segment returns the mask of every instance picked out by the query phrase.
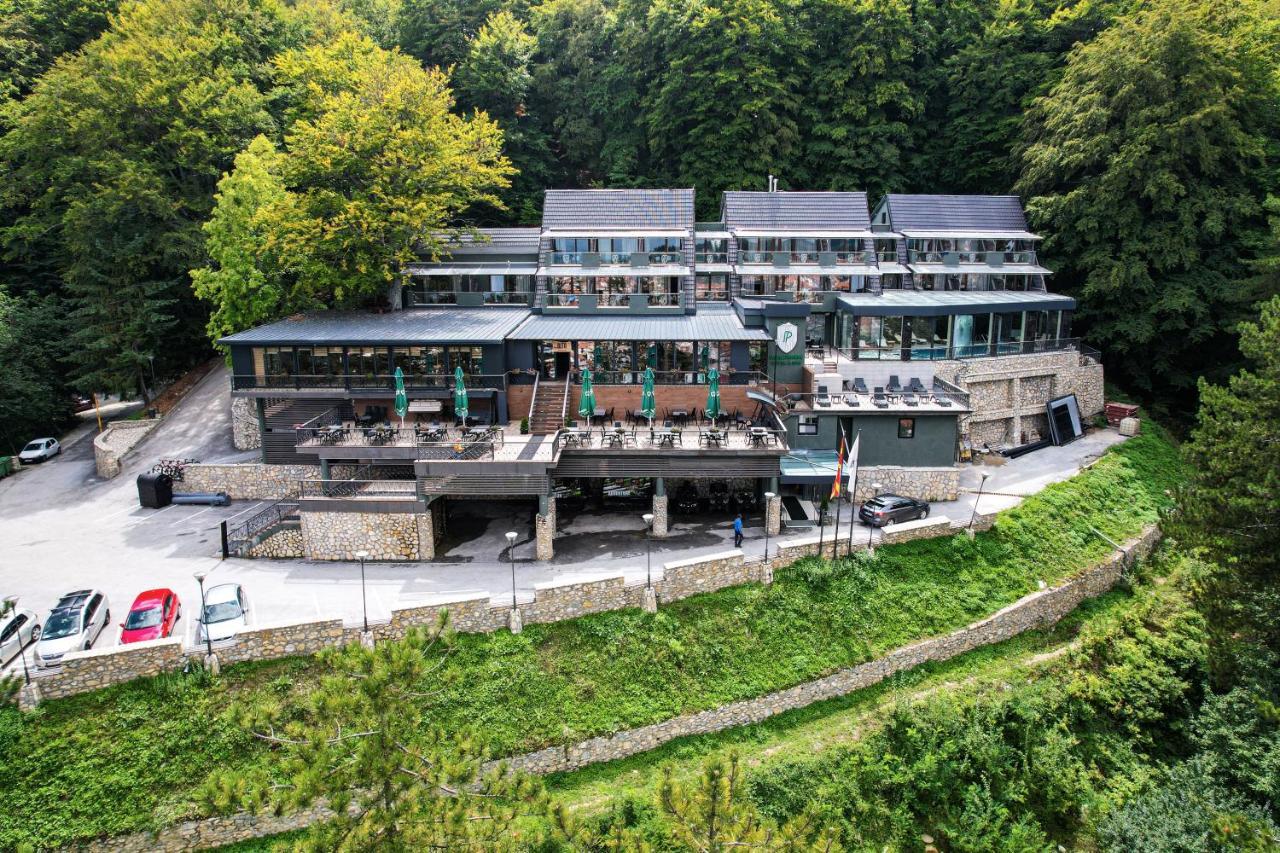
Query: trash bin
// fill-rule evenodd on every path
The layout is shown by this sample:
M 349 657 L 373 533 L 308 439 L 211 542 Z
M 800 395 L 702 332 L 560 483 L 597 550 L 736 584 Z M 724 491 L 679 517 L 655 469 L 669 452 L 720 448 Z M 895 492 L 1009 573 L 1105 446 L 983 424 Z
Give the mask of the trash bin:
M 168 506 L 172 501 L 172 478 L 167 474 L 155 472 L 149 472 L 138 475 L 137 482 L 140 505 L 147 508 L 162 508 Z
M 0 456 L 0 478 L 7 476 L 13 472 L 12 460 L 12 456 Z

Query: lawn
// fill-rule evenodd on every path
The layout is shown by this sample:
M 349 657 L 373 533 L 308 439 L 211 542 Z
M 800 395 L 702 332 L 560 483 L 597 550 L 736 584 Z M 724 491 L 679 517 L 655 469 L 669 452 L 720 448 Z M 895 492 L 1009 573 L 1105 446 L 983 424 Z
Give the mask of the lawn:
M 476 729 L 498 755 L 637 726 L 769 692 L 860 662 L 915 639 L 951 630 L 1008 604 L 1045 581 L 1051 583 L 1092 563 L 1110 549 L 1090 528 L 1119 541 L 1156 519 L 1180 473 L 1177 451 L 1154 431 L 1120 445 L 1075 479 L 1055 485 L 1001 516 L 995 528 L 971 541 L 962 536 L 880 548 L 874 561 L 846 561 L 834 567 L 811 559 L 778 573 L 774 585 L 737 587 L 664 606 L 657 615 L 634 611 L 602 614 L 553 625 L 530 626 L 521 634 L 461 635 L 446 668 L 452 681 L 433 715 L 446 730 Z M 231 667 L 212 685 L 199 676 L 172 675 L 49 703 L 31 716 L 0 710 L 0 789 L 6 793 L 0 816 L 0 848 L 27 842 L 45 846 L 161 825 L 192 813 L 191 793 L 216 768 L 236 769 L 269 760 L 269 754 L 229 721 L 228 709 L 236 702 L 267 691 L 288 702 L 314 682 L 319 666 L 306 659 Z

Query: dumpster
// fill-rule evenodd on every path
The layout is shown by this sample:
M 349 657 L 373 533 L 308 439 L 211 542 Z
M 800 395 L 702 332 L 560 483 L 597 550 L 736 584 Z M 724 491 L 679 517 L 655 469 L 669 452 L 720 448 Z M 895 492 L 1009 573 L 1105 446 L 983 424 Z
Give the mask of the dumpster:
M 168 474 L 153 472 L 146 472 L 138 476 L 137 482 L 140 506 L 150 508 L 162 508 L 168 506 L 172 501 L 172 479 Z
M 0 456 L 0 478 L 10 475 L 14 470 L 11 456 Z

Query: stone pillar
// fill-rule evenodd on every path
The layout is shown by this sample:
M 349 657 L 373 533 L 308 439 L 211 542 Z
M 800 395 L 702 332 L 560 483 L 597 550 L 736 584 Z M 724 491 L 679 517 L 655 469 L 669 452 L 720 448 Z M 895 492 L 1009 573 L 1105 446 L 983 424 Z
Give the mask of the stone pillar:
M 424 512 L 417 514 L 416 518 L 418 533 L 418 552 L 420 561 L 430 561 L 435 559 L 435 547 L 436 539 L 434 531 L 434 515 L 429 503 Z
M 773 498 L 766 500 L 765 517 L 766 528 L 770 536 L 775 536 L 779 535 L 781 528 L 781 496 L 776 494 Z
M 650 613 L 657 613 L 657 604 L 656 591 L 652 586 L 648 586 L 644 589 L 643 596 L 643 611 Z
M 654 494 L 652 500 L 652 513 L 654 517 L 652 528 L 652 536 L 660 538 L 668 535 L 668 498 L 666 494 L 664 477 L 654 478 Z
M 512 634 L 518 634 L 522 632 L 522 612 L 517 608 L 512 608 L 509 612 L 509 629 Z
M 1013 415 L 1011 419 L 1010 431 L 1012 445 L 1017 446 L 1022 443 L 1021 408 L 1022 404 L 1021 383 L 1021 377 L 1016 376 L 1012 378 L 1011 397 Z
M 38 683 L 32 682 L 28 684 L 23 684 L 18 693 L 18 703 L 20 711 L 34 711 L 40 704 L 42 700 L 41 694 Z
M 259 409 L 260 401 L 253 398 L 233 397 L 230 405 L 233 446 L 240 451 L 261 448 L 262 440 L 261 416 Z
M 554 558 L 554 541 L 556 522 L 556 505 L 555 498 L 551 496 L 541 496 L 539 500 L 539 511 L 535 519 L 536 545 L 536 559 L 540 561 L 548 561 Z

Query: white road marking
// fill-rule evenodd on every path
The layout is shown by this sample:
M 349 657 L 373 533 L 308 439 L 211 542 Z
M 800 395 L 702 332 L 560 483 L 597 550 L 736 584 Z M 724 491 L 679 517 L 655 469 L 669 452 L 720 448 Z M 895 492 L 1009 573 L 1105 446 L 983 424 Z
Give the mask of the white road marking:
M 257 501 L 250 507 L 224 520 L 229 523 L 240 516 L 252 511 L 266 502 L 264 501 Z
M 186 517 L 170 525 L 172 527 L 176 527 L 210 511 L 216 507 L 211 506 L 203 510 Z

